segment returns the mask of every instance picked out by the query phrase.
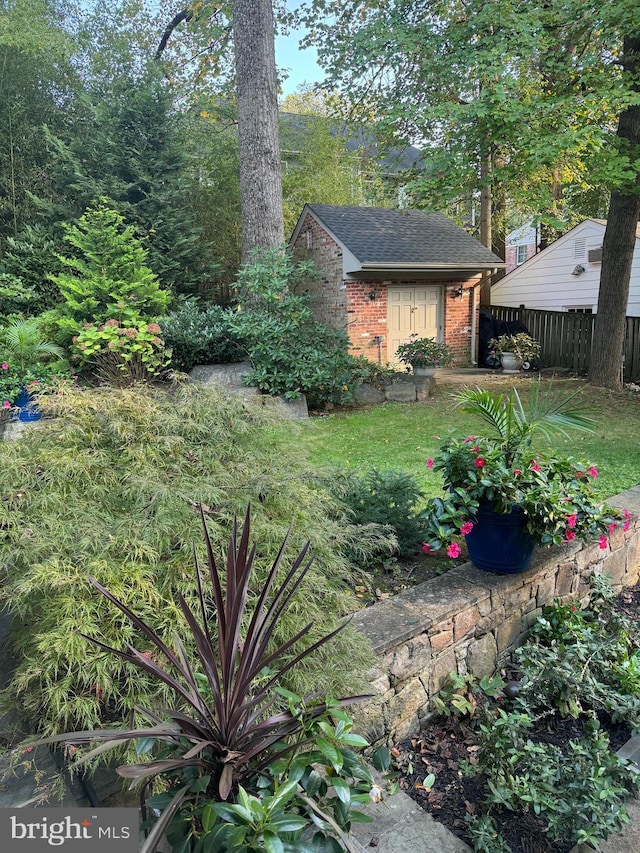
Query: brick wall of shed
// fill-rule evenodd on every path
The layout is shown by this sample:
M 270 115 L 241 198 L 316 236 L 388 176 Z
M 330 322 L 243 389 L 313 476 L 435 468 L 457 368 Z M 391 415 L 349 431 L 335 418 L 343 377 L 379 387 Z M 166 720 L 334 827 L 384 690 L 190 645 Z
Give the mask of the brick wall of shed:
M 369 361 L 386 363 L 392 355 L 387 352 L 387 287 L 378 281 L 364 282 L 347 280 L 346 285 L 348 325 L 348 333 L 352 345 L 351 351 L 354 356 L 365 356 Z M 383 339 L 378 344 L 378 335 Z M 375 299 L 370 298 L 375 293 Z
M 447 282 L 444 291 L 444 340 L 453 351 L 457 366 L 469 364 L 471 359 L 471 340 L 473 297 L 473 289 L 469 286 L 470 282 Z M 476 305 L 476 331 L 478 327 L 479 309 Z M 462 285 L 463 289 L 461 296 L 454 295 Z
M 346 291 L 342 289 L 343 282 L 342 278 L 343 268 L 342 251 L 340 247 L 312 216 L 307 215 L 293 247 L 293 255 L 298 260 L 311 260 L 320 274 L 319 281 L 310 281 L 308 287 L 311 298 L 311 307 L 317 319 L 336 329 L 345 330 L 348 321 L 347 314 L 347 300 Z

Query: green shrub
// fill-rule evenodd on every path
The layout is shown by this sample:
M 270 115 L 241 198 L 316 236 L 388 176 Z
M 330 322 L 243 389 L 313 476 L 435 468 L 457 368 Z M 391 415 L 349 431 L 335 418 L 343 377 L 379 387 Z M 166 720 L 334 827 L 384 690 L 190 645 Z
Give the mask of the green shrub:
M 373 524 L 390 526 L 394 531 L 397 538 L 397 553 L 403 557 L 409 557 L 418 551 L 424 539 L 424 529 L 417 507 L 423 495 L 420 485 L 412 474 L 400 470 L 381 471 L 372 469 L 362 474 L 352 471 L 340 471 L 328 478 L 329 484 L 335 494 L 349 507 L 353 521 L 358 525 Z
M 65 239 L 73 251 L 69 256 L 58 255 L 58 260 L 68 270 L 50 277 L 57 284 L 62 298 L 62 303 L 51 312 L 62 334 L 67 336 L 68 343 L 86 322 L 100 324 L 114 317 L 123 325 L 154 319 L 165 311 L 170 298 L 168 293 L 160 289 L 157 278 L 146 264 L 147 253 L 135 235 L 133 226 L 126 226 L 123 218 L 104 201 L 87 210 L 76 225 L 65 225 Z
M 61 299 L 59 290 L 55 283 L 50 279 L 50 275 L 62 272 L 62 265 L 56 254 L 59 247 L 56 243 L 40 226 L 25 226 L 16 238 L 8 237 L 6 241 L 6 249 L 0 261 L 0 309 L 2 314 L 6 316 L 14 313 L 31 314 L 49 309 L 55 306 Z
M 195 364 L 217 364 L 239 362 L 247 355 L 242 343 L 230 330 L 229 310 L 217 305 L 202 306 L 194 300 L 189 300 L 174 311 L 161 318 L 160 323 L 165 344 L 172 352 L 171 366 L 178 371 L 189 372 Z
M 556 708 L 562 716 L 577 717 L 587 710 L 604 711 L 615 721 L 623 720 L 635 729 L 640 729 L 640 632 L 636 624 L 611 606 L 611 588 L 601 576 L 591 579 L 594 590 L 591 607 L 585 610 L 578 604 L 563 604 L 556 602 L 546 607 L 532 629 L 527 643 L 515 651 L 515 659 L 525 674 L 521 691 L 522 698 L 534 709 L 550 706 Z
M 71 350 L 77 360 L 80 367 L 93 366 L 99 376 L 115 385 L 122 386 L 139 381 L 145 381 L 158 376 L 167 368 L 170 358 L 170 353 L 166 351 L 164 341 L 158 336 L 161 331 L 159 324 L 139 321 L 123 327 L 117 320 L 108 320 L 103 324 L 98 326 L 88 322 L 73 340 Z
M 50 400 L 55 419 L 46 419 L 28 440 L 0 444 L 0 564 L 3 574 L 2 596 L 17 618 L 13 639 L 18 665 L 8 694 L 46 733 L 93 728 L 108 720 L 124 718 L 136 704 L 167 708 L 170 698 L 150 679 L 88 647 L 80 632 L 98 636 L 117 648 L 140 639 L 132 625 L 118 613 L 105 613 L 100 598 L 85 579 L 89 573 L 156 629 L 171 644 L 182 619 L 175 592 L 194 597 L 192 540 L 200 541 L 200 522 L 196 507 L 203 504 L 216 554 L 227 541 L 234 514 L 241 514 L 249 501 L 253 509 L 253 534 L 260 547 L 250 595 L 256 595 L 291 523 L 290 549 L 297 550 L 310 539 L 316 558 L 275 640 L 294 634 L 311 621 L 316 639 L 328 631 L 335 620 L 355 606 L 349 587 L 353 582 L 352 569 L 343 554 L 357 541 L 366 549 L 363 531 L 346 520 L 337 501 L 322 486 L 297 445 L 295 427 L 270 418 L 259 408 L 246 409 L 241 399 L 191 384 L 169 392 L 152 388 L 68 390 Z M 330 650 L 302 663 L 288 686 L 302 696 L 318 688 L 333 696 L 351 692 L 369 654 L 355 632 L 343 631 Z
M 348 352 L 349 343 L 346 333 L 333 329 L 313 319 L 307 294 L 297 294 L 316 273 L 311 262 L 295 263 L 283 248 L 259 251 L 252 262 L 243 266 L 238 275 L 237 285 L 240 311 L 231 315 L 231 328 L 235 335 L 244 342 L 254 369 L 246 381 L 269 394 L 295 398 L 305 394 L 311 406 L 319 406 L 327 402 L 349 403 L 353 396 L 351 362 Z
M 467 818 L 475 849 L 487 853 L 502 853 L 509 848 L 500 837 L 495 817 L 506 809 L 508 813 L 533 813 L 543 821 L 549 838 L 570 846 L 587 843 L 597 848 L 599 842 L 629 822 L 624 802 L 637 790 L 637 777 L 611 749 L 608 736 L 600 727 L 598 716 L 602 712 L 637 729 L 640 724 L 638 641 L 640 636 L 637 626 L 610 606 L 614 594 L 605 578 L 592 578 L 592 608 L 584 609 L 578 604 L 563 605 L 557 602 L 543 610 L 524 646 L 514 652 L 522 674 L 517 692 L 500 706 L 497 702 L 484 703 L 472 719 L 478 746 L 474 767 L 470 763 L 465 770 L 483 785 L 483 798 L 476 812 Z M 535 723 L 547 719 L 550 731 L 555 717 L 580 717 L 584 734 L 573 737 L 563 749 L 536 736 Z

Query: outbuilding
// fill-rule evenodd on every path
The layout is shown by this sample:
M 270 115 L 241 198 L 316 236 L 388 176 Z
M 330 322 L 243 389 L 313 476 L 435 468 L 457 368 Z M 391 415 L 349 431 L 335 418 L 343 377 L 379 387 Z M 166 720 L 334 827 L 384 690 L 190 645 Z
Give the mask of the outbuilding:
M 289 242 L 295 258 L 312 260 L 320 273 L 320 280 L 310 285 L 314 315 L 334 328 L 347 329 L 352 353 L 380 363 L 393 360 L 396 349 L 414 334 L 442 341 L 451 346 L 458 363 L 476 363 L 479 296 L 478 287 L 482 277 L 505 267 L 504 262 L 463 229 L 439 213 L 426 213 L 416 210 L 306 204 Z

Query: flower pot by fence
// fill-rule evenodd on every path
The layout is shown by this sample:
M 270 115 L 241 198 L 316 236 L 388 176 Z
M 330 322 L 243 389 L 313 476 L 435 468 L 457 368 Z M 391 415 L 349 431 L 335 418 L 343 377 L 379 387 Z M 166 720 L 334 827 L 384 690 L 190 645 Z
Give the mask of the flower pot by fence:
M 501 363 L 505 373 L 515 373 L 519 372 L 522 366 L 523 362 L 516 354 L 504 352 L 501 356 Z
M 536 542 L 527 529 L 525 512 L 519 507 L 514 507 L 510 513 L 505 514 L 494 511 L 490 503 L 481 503 L 477 512 L 474 527 L 466 537 L 466 542 L 470 559 L 476 567 L 484 571 L 503 574 L 512 574 L 525 571 L 530 564 Z
M 23 422 L 31 422 L 36 421 L 42 418 L 42 411 L 26 389 L 22 389 L 19 394 L 14 403 L 16 409 L 16 413 L 13 419 Z

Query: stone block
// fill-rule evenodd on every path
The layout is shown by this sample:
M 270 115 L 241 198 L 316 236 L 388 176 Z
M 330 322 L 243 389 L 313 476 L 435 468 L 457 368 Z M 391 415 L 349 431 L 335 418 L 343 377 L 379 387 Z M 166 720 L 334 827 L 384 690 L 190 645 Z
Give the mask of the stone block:
M 387 723 L 385 711 L 386 705 L 376 701 L 371 701 L 363 703 L 359 703 L 351 707 L 350 713 L 354 722 L 354 730 L 363 736 L 371 743 L 381 741 L 386 742 L 389 734 L 389 727 Z
M 625 541 L 625 533 L 621 524 L 608 534 L 610 549 L 614 551 L 624 547 Z
M 211 385 L 223 388 L 230 391 L 240 389 L 244 390 L 248 387 L 243 385 L 244 377 L 252 372 L 253 368 L 250 362 L 241 362 L 233 364 L 205 365 L 197 365 L 192 368 L 189 375 L 192 380 L 207 385 Z M 258 393 L 257 389 L 253 389 Z
M 357 405 L 377 405 L 383 403 L 385 400 L 385 392 L 369 384 L 365 383 L 358 386 L 357 387 L 354 392 L 354 400 Z
M 524 631 L 529 630 L 536 622 L 542 611 L 542 607 L 537 607 L 523 614 L 521 618 L 521 623 Z
M 628 576 L 637 578 L 640 573 L 640 535 L 638 532 L 634 532 L 628 540 L 626 545 L 627 561 L 626 571 Z M 633 583 L 636 581 L 630 581 Z
M 390 680 L 388 675 L 384 674 L 375 679 L 370 681 L 370 689 L 373 694 L 377 696 L 384 696 L 391 688 Z
M 496 640 L 492 634 L 488 633 L 471 643 L 468 648 L 466 661 L 467 671 L 471 673 L 478 678 L 492 675 L 496 669 L 497 655 L 497 651 Z
M 387 707 L 388 718 L 390 723 L 392 736 L 397 737 L 400 727 L 414 726 L 416 731 L 418 726 L 418 710 L 428 704 L 428 696 L 422 681 L 418 678 L 413 678 L 402 689 L 389 700 Z
M 555 597 L 562 597 L 570 594 L 574 587 L 574 580 L 577 585 L 577 573 L 576 566 L 572 563 L 563 563 L 559 566 L 556 579 Z
M 555 574 L 544 577 L 540 580 L 536 591 L 536 602 L 538 607 L 543 607 L 551 603 L 555 595 L 556 585 L 556 576 Z
M 608 554 L 604 557 L 603 564 L 603 572 L 611 577 L 612 581 L 616 585 L 621 584 L 623 578 L 626 570 L 626 555 L 623 549 Z
M 416 395 L 416 389 L 413 382 L 394 382 L 385 388 L 385 399 L 390 402 L 415 402 L 417 398 Z
M 303 394 L 298 398 L 291 400 L 281 396 L 276 396 L 262 395 L 262 402 L 265 409 L 272 411 L 284 418 L 292 420 L 308 418 L 308 408 L 306 398 Z
M 430 638 L 431 650 L 434 655 L 438 654 L 448 647 L 453 645 L 454 637 L 453 628 L 448 628 L 437 633 Z
M 429 696 L 432 697 L 439 691 L 445 682 L 449 673 L 457 670 L 456 661 L 456 657 L 454 649 L 448 649 L 439 656 L 434 662 L 432 666 L 431 678 L 429 686 Z
M 416 399 L 421 402 L 429 399 L 435 393 L 436 381 L 434 377 L 414 377 L 414 382 L 416 394 Z
M 505 620 L 503 624 L 497 627 L 496 632 L 497 650 L 499 655 L 517 644 L 523 632 L 522 619 L 520 614 L 515 614 Z
M 521 611 L 525 604 L 530 601 L 535 594 L 537 587 L 529 583 L 526 585 L 505 593 L 504 598 L 504 607 L 507 614 L 516 611 Z
M 463 611 L 454 617 L 454 640 L 457 642 L 464 637 L 471 634 L 474 630 L 480 619 L 478 608 L 474 606 Z
M 505 613 L 505 608 L 501 606 L 493 610 L 491 614 L 481 619 L 476 626 L 475 633 L 475 638 L 482 636 L 491 631 L 504 621 Z
M 600 561 L 601 557 L 601 552 L 597 544 L 598 543 L 585 545 L 576 555 L 575 558 L 578 571 L 580 571 Z
M 481 617 L 485 617 L 489 615 L 492 611 L 491 598 L 489 594 L 486 598 L 479 600 L 477 605 L 479 613 Z
M 403 682 L 428 671 L 431 660 L 431 644 L 428 636 L 424 634 L 406 642 L 408 643 L 395 650 L 389 668 L 389 673 L 395 682 Z

